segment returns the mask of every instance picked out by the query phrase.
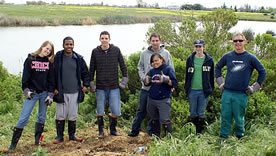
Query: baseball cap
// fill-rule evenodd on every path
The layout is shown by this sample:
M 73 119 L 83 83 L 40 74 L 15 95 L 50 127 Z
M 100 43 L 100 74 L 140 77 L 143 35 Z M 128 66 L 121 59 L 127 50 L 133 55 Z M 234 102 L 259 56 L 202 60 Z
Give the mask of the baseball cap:
M 201 39 L 197 40 L 194 41 L 194 46 L 199 46 L 197 45 L 201 46 L 204 46 L 205 45 L 205 41 Z

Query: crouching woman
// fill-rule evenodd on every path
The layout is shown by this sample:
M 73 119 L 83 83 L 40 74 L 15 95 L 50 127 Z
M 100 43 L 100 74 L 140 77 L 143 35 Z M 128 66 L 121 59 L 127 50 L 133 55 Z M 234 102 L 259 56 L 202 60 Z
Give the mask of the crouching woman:
M 153 68 L 149 71 L 144 80 L 143 80 L 145 85 L 147 86 L 151 85 L 149 92 L 149 94 L 147 106 L 147 111 L 151 119 L 152 125 L 152 134 L 156 135 L 156 136 L 160 137 L 160 122 L 163 126 L 163 128 L 165 135 L 172 132 L 172 128 L 170 118 L 171 101 L 171 97 L 172 91 L 176 88 L 177 84 L 177 82 L 174 70 L 168 65 L 166 64 L 164 59 L 160 54 L 156 53 L 151 56 L 150 61 L 151 64 Z

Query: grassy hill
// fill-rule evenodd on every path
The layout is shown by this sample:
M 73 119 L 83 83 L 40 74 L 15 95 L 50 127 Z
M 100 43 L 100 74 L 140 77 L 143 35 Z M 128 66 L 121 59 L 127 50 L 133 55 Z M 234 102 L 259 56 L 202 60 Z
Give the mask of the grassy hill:
M 149 23 L 157 21 L 161 19 L 166 18 L 170 19 L 173 21 L 180 21 L 184 18 L 188 18 L 195 19 L 202 15 L 209 13 L 211 11 L 193 10 L 175 10 L 163 9 L 141 8 L 121 8 L 117 7 L 95 6 L 83 6 L 61 5 L 0 5 L 0 26 L 35 26 L 58 25 L 81 25 L 104 24 L 121 24 L 144 23 Z M 265 16 L 261 13 L 257 13 L 235 12 L 241 20 L 267 21 L 271 21 L 276 22 L 276 19 L 271 19 L 269 15 Z

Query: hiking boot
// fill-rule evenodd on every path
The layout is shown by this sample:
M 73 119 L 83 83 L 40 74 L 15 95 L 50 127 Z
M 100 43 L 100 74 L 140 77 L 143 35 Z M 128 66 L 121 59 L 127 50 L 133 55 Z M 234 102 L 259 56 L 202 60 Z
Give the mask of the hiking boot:
M 139 135 L 139 130 L 138 132 L 132 131 L 129 133 L 128 132 L 128 136 L 133 137 L 135 137 Z

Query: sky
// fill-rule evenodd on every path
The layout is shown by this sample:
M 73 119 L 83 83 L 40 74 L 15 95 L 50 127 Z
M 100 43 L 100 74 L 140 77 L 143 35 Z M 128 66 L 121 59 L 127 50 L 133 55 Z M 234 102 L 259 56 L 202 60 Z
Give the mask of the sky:
M 144 2 L 148 4 L 153 4 L 158 3 L 160 7 L 162 7 L 172 5 L 176 5 L 180 6 L 183 4 L 194 4 L 198 3 L 204 5 L 202 6 L 210 8 L 215 7 L 219 7 L 223 5 L 225 3 L 227 7 L 234 6 L 232 7 L 237 6 L 238 8 L 244 6 L 245 4 L 249 4 L 252 8 L 258 8 L 262 6 L 267 7 L 271 7 L 276 8 L 276 0 L 225 0 L 204 0 L 206 1 L 200 0 L 151 0 L 141 0 Z M 54 2 L 58 3 L 62 2 L 66 2 L 66 4 L 86 4 L 99 3 L 103 2 L 104 6 L 105 4 L 112 5 L 128 5 L 132 6 L 137 5 L 137 0 L 41 0 L 49 3 Z M 5 0 L 6 3 L 25 4 L 26 0 Z M 40 1 L 38 0 L 27 0 L 29 1 Z

